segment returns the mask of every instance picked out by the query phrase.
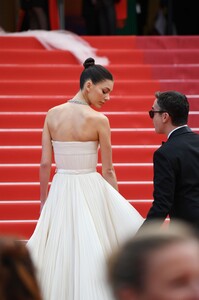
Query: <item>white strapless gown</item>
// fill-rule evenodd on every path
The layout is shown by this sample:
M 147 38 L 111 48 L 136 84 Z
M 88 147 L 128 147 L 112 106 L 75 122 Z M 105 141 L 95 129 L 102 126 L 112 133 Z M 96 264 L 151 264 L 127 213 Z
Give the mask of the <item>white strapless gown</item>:
M 108 300 L 113 299 L 110 289 L 107 283 L 106 264 L 106 260 L 111 252 L 128 238 L 134 235 L 143 222 L 141 215 L 96 171 L 98 147 L 98 143 L 93 141 L 85 142 L 59 142 L 53 141 L 54 152 L 57 171 L 53 178 L 47 201 L 46 201 L 34 232 L 27 244 L 38 272 L 38 276 L 42 291 L 44 300 Z

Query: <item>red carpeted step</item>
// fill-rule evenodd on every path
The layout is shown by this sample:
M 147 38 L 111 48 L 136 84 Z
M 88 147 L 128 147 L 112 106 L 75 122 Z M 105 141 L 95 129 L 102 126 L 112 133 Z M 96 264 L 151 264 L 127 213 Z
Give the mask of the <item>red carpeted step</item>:
M 17 50 L 3 49 L 3 51 L 0 47 L 0 64 L 36 64 L 68 64 L 80 65 L 79 61 L 76 58 L 73 54 L 67 51 L 55 50 L 45 50 L 47 49 L 41 50 Z
M 43 126 L 45 118 L 45 113 L 17 113 L 0 113 L 1 124 L 1 128 L 11 128 L 9 129 L 16 128 L 32 128 L 32 129 L 36 128 L 40 129 L 44 127 Z
M 137 49 L 135 48 L 142 49 L 199 49 L 199 36 L 130 36 L 126 36 L 82 36 L 90 45 L 99 49 L 113 49 L 122 47 L 128 49 Z
M 38 95 L 32 96 L 31 95 L 27 96 L 23 95 L 24 96 L 14 96 L 5 95 L 0 97 L 0 102 L 1 112 L 42 112 L 46 113 L 52 107 L 63 103 L 70 99 L 74 95 L 46 96 L 42 96 Z M 103 107 L 99 111 L 103 112 L 104 111 L 146 111 L 150 110 L 154 101 L 155 97 L 154 95 L 129 95 L 123 96 L 111 95 L 110 101 L 107 101 Z M 190 111 L 199 110 L 199 95 L 187 95 L 190 105 Z
M 199 45 L 199 38 L 196 36 L 185 37 L 181 36 L 155 37 L 151 37 L 120 36 L 100 36 L 102 37 L 96 36 L 84 36 L 82 38 L 89 42 L 91 46 L 100 49 L 104 49 L 114 51 L 114 49 L 121 49 L 121 44 L 123 49 L 161 49 L 165 50 L 175 49 L 179 50 L 184 49 L 192 50 L 193 49 L 198 49 Z M 1 44 L 1 48 L 6 50 L 15 48 L 16 49 L 26 49 L 26 51 L 33 48 L 42 49 L 43 47 L 37 40 L 31 37 L 0 37 Z M 12 47 L 13 44 L 16 47 Z M 30 46 L 32 43 L 33 47 Z M 45 50 L 49 52 L 51 51 Z
M 13 95 L 14 96 L 3 95 L 5 96 L 0 96 L 0 102 L 1 112 L 30 112 L 28 111 L 35 112 L 42 112 L 42 111 L 46 113 L 52 107 L 57 105 L 62 104 L 72 97 L 72 95 L 68 95 L 64 96 L 65 95 L 55 96 L 57 95 L 46 96 L 34 95 L 36 96 L 31 95 L 27 96 L 19 96 Z
M 130 182 L 125 182 L 123 183 L 119 182 L 118 184 L 120 193 L 127 199 L 136 199 L 140 200 L 147 199 L 152 199 L 153 195 L 153 185 L 152 181 L 147 182 L 143 182 L 137 183 L 139 182 L 134 182 L 128 181 Z
M 110 49 L 121 48 L 121 44 L 123 48 L 136 49 L 136 48 L 143 49 L 195 49 L 199 48 L 199 40 L 198 36 L 138 36 L 81 36 L 86 41 L 92 46 L 99 49 Z M 1 49 L 43 49 L 43 47 L 37 39 L 33 37 L 14 37 L 4 36 L 6 37 L 1 36 L 0 41 Z
M 10 165 L 2 164 L 4 165 L 0 165 L 0 169 L 3 173 L 0 176 L 0 181 L 1 183 L 12 182 L 39 182 L 39 166 L 35 165 L 19 165 L 13 164 L 15 165 Z M 55 171 L 55 167 L 54 166 L 53 171 Z
M 108 117 L 110 124 L 111 128 L 118 128 L 116 127 L 123 128 L 141 128 L 139 127 L 145 128 L 149 128 L 153 126 L 152 122 L 148 115 L 148 112 L 104 112 L 104 114 Z M 1 124 L 1 128 L 42 128 L 44 123 L 45 115 L 47 114 L 43 113 L 0 113 Z M 118 117 L 120 121 L 120 123 L 118 123 L 118 122 Z
M 142 49 L 169 49 L 167 50 L 174 49 L 198 49 L 199 47 L 199 37 L 197 36 L 137 36 L 136 39 L 136 47 Z
M 199 53 L 197 49 L 173 49 L 165 51 L 166 50 L 136 50 L 121 48 L 115 49 L 98 50 L 97 53 L 100 56 L 106 56 L 109 60 L 110 64 L 118 64 L 118 57 L 120 57 L 120 64 L 174 64 L 194 64 L 199 63 Z M 69 64 L 80 65 L 80 64 L 76 57 L 71 53 L 67 51 L 55 50 L 18 50 L 14 51 L 9 49 L 0 49 L 0 64 L 65 64 Z
M 30 145 L 41 145 L 42 131 L 41 129 L 25 130 L 27 129 L 20 130 L 14 129 L 9 131 L 9 130 L 0 129 L 0 137 L 1 145 L 11 146 Z
M 83 66 L 79 65 L 69 64 L 36 64 L 17 65 L 13 64 L 13 65 L 2 64 L 0 67 L 0 79 L 5 80 L 35 80 L 33 79 L 40 80 L 76 80 L 78 83 L 80 75 L 83 70 Z M 142 79 L 150 80 L 152 77 L 152 69 L 150 65 L 127 65 L 129 64 L 121 66 L 122 65 L 111 65 L 107 67 L 113 75 L 115 80 L 122 80 L 131 78 L 135 80 Z
M 118 48 L 120 49 L 114 49 L 98 50 L 97 53 L 100 56 L 106 56 L 109 60 L 110 64 L 118 64 L 118 56 L 120 57 L 120 61 L 121 65 L 128 65 L 133 64 L 135 65 L 146 64 L 197 64 L 199 61 L 199 54 L 197 49 L 183 49 L 173 50 L 173 49 L 165 51 L 166 50 L 137 50 Z M 51 51 L 47 50 L 22 50 L 14 51 L 7 49 L 3 50 L 0 50 L 0 64 L 41 64 L 63 64 L 67 65 L 73 64 L 79 66 L 81 65 L 75 56 L 71 53 L 67 51 L 55 50 Z
M 92 46 L 96 48 L 110 49 L 121 48 L 121 44 L 123 48 L 131 49 L 137 47 L 137 37 L 135 36 L 83 36 L 81 38 L 86 41 Z M 0 36 L 0 41 L 1 49 L 44 49 L 43 45 L 35 38 L 26 36 L 27 37 L 5 36 Z
M 122 67 L 117 65 L 111 65 L 107 68 L 112 72 L 116 83 L 118 79 L 119 80 L 129 79 L 134 80 L 142 80 L 161 79 L 198 79 L 199 67 L 198 65 L 189 64 L 179 65 L 154 65 L 153 67 L 150 65 L 125 65 L 125 63 Z M 0 65 L 0 79 L 5 80 L 35 80 L 75 80 L 78 82 L 79 77 L 83 69 L 80 65 L 73 65 L 68 64 L 66 65 L 60 64 L 51 65 L 53 64 L 45 65 L 35 64 L 25 65 L 5 65 Z
M 16 65 L 14 64 L 10 65 L 4 64 L 0 65 L 0 79 L 9 81 L 12 80 L 16 80 L 20 81 L 25 80 L 75 80 L 78 82 L 78 80 L 83 69 L 84 68 L 79 65 L 69 64 L 35 64 L 31 63 L 33 64 L 20 65 L 22 64 Z
M 79 89 L 79 85 L 77 81 L 67 81 L 62 80 L 54 81 L 44 81 L 46 80 L 40 81 L 35 80 L 29 81 L 16 81 L 18 80 L 9 81 L 5 80 L 5 81 L 1 80 L 0 85 L 0 94 L 3 95 L 46 95 L 44 96 L 51 95 L 55 95 L 55 96 L 72 94 L 76 93 Z M 114 90 L 112 95 L 122 96 L 131 95 L 137 96 L 135 95 L 154 95 L 155 92 L 160 90 L 160 85 L 158 81 L 152 80 L 134 81 L 136 80 L 118 80 L 114 86 Z M 194 82 L 195 85 L 198 82 Z
M 137 112 L 131 111 L 133 112 L 103 112 L 108 117 L 110 124 L 111 128 L 153 128 L 153 124 L 152 120 L 148 117 L 148 112 Z M 38 129 L 43 127 L 45 117 L 46 113 L 14 113 L 0 113 L 1 124 L 1 128 L 11 128 L 9 129 L 16 128 L 38 128 Z M 199 116 L 199 112 L 194 112 L 190 114 L 189 122 L 189 126 L 196 127 L 198 123 Z M 117 122 L 119 117 L 120 123 Z
M 198 95 L 199 93 L 199 80 L 191 80 L 185 79 L 187 80 L 170 80 L 172 81 L 166 80 L 160 80 L 160 89 L 161 91 L 170 90 L 176 90 L 187 95 L 189 94 L 192 95 Z
M 166 137 L 163 135 L 156 134 L 153 129 L 148 130 L 140 129 L 139 130 L 133 129 L 112 129 L 111 137 L 113 145 L 135 145 L 133 144 L 140 145 L 160 145 L 162 140 L 166 141 Z M 41 129 L 35 130 L 36 129 L 30 130 L 23 129 L 21 130 L 6 130 L 0 129 L 0 140 L 2 146 L 24 146 L 31 145 L 36 146 L 41 145 Z M 199 133 L 199 129 L 194 129 L 195 132 Z
M 17 146 L 15 147 L 5 146 L 0 148 L 0 164 L 29 164 L 40 163 L 41 155 L 41 146 L 23 147 Z M 114 163 L 151 163 L 154 151 L 156 150 L 158 146 L 120 146 L 112 146 L 113 159 Z M 100 150 L 99 152 L 99 162 L 101 162 Z
M 9 235 L 18 237 L 20 239 L 25 240 L 29 239 L 32 234 L 34 229 L 36 225 L 36 221 L 0 221 L 0 234 L 3 235 Z
M 189 50 L 183 49 L 178 49 L 176 50 L 145 50 L 144 53 L 144 58 L 143 62 L 147 64 L 198 64 L 199 62 L 199 53 L 198 49 L 187 49 Z
M 10 165 L 2 164 L 4 165 L 0 165 L 0 182 L 34 182 L 38 182 L 39 180 L 39 165 L 18 165 L 16 164 Z M 120 181 L 129 181 L 127 180 L 134 181 L 148 181 L 152 180 L 152 165 L 150 164 L 115 164 L 115 170 L 117 175 L 117 179 Z M 97 169 L 101 174 L 101 166 L 99 165 Z M 55 172 L 55 165 L 52 169 L 52 176 Z
M 149 130 L 140 128 L 142 129 L 111 129 L 111 136 L 112 144 L 115 145 L 159 145 L 161 141 L 167 138 L 163 135 L 159 135 L 154 132 L 154 128 Z M 15 129 L 12 130 L 0 129 L 0 137 L 1 145 L 10 146 L 37 145 L 35 146 L 41 145 L 41 137 L 42 129 L 32 129 L 28 130 L 24 129 L 19 130 Z
M 0 164 L 29 164 L 40 163 L 41 157 L 41 146 L 15 146 L 9 147 L 11 146 L 0 146 Z
M 8 182 L 2 183 L 0 181 L 0 201 L 3 200 L 3 201 L 14 200 L 29 200 L 27 201 L 35 200 L 39 200 L 40 195 L 39 190 L 39 183 L 37 182 L 25 182 L 27 183 L 10 182 L 12 183 Z
M 37 220 L 39 216 L 40 212 L 40 201 L 0 201 L 0 220 Z
M 0 36 L 0 49 L 21 49 L 33 50 L 34 49 L 44 49 L 44 47 L 36 38 L 32 37 L 24 37 L 4 36 Z
M 129 79 L 134 80 L 138 80 L 165 79 L 171 80 L 172 79 L 198 79 L 199 65 L 190 64 L 176 65 L 154 65 L 153 67 L 150 65 L 132 65 L 124 64 L 123 66 L 114 64 L 107 67 L 110 70 L 114 77 L 115 81 Z M 42 64 L 12 65 L 2 64 L 0 67 L 0 79 L 9 81 L 12 80 L 50 80 L 75 80 L 78 82 L 80 75 L 83 70 L 83 67 L 79 65 L 67 64 L 47 64 L 40 65 Z
M 199 76 L 198 77 L 199 71 L 199 65 L 197 64 L 184 64 L 178 65 L 180 64 L 175 64 L 173 65 L 155 65 L 151 66 L 151 78 L 160 80 L 164 79 L 171 80 L 175 80 L 179 79 L 183 80 L 198 80 Z
M 136 49 L 137 47 L 137 40 L 136 42 L 137 37 L 135 36 L 120 36 L 118 39 L 118 36 L 82 36 L 82 38 L 86 41 L 92 46 L 98 49 L 109 49 L 113 50 L 116 49 L 120 49 L 121 47 L 125 49 Z
M 64 95 L 56 96 L 41 96 L 37 95 L 33 96 L 29 95 L 30 96 L 12 96 L 7 95 L 3 96 L 0 96 L 0 102 L 1 112 L 42 112 L 46 113 L 52 107 L 57 105 L 62 104 L 68 100 L 74 96 L 70 95 L 62 96 Z M 110 101 L 107 101 L 103 107 L 99 111 L 103 112 L 104 111 L 141 111 L 145 110 L 146 111 L 150 110 L 152 105 L 154 101 L 154 95 L 139 96 L 129 95 L 123 96 L 111 95 Z
M 140 96 L 154 95 L 155 91 L 177 90 L 185 94 L 195 95 L 199 95 L 199 80 L 182 80 L 179 79 L 175 80 L 159 80 L 159 82 L 155 80 L 145 80 L 141 81 L 129 80 L 119 80 L 115 83 L 114 87 L 114 91 L 112 92 L 112 96 L 125 96 L 129 95 Z M 75 93 L 79 90 L 78 81 L 65 81 L 61 80 L 57 81 L 20 81 L 3 81 L 3 79 L 0 83 L 0 95 L 34 95 L 48 96 L 46 95 L 62 96 Z
M 113 158 L 113 162 L 116 163 L 152 163 L 154 150 L 155 151 L 158 147 L 158 145 L 156 146 L 131 146 L 113 146 L 112 148 Z
M 34 200 L 38 200 L 39 198 L 39 183 L 37 182 L 18 183 L 16 182 L 12 183 L 9 182 L 5 183 L 0 183 L 0 201 L 18 200 L 22 201 L 23 200 L 30 200 L 28 201 Z M 147 182 L 134 182 L 130 181 L 120 182 L 119 180 L 118 184 L 120 193 L 127 199 L 135 199 L 139 200 L 148 199 L 152 199 L 153 185 L 151 181 Z
M 146 218 L 148 212 L 152 204 L 152 200 L 129 200 L 130 204 L 145 218 Z
M 56 64 L 68 64 L 81 65 L 75 56 L 71 53 L 67 51 L 55 50 L 18 50 L 14 51 L 9 49 L 0 50 L 0 64 L 51 64 L 49 63 Z M 143 64 L 144 61 L 143 52 L 139 50 L 123 49 L 116 50 L 112 50 L 106 49 L 108 50 L 98 50 L 97 53 L 98 56 L 106 56 L 111 64 L 113 63 L 118 64 L 118 55 L 120 55 L 120 64 Z M 96 61 L 97 63 L 97 58 Z
M 192 112 L 189 114 L 188 125 L 192 128 L 198 128 L 199 126 L 199 111 L 194 111 L 196 112 Z
M 187 96 L 189 101 L 190 106 L 190 110 L 193 111 L 199 111 L 199 95 L 195 95 L 191 96 Z

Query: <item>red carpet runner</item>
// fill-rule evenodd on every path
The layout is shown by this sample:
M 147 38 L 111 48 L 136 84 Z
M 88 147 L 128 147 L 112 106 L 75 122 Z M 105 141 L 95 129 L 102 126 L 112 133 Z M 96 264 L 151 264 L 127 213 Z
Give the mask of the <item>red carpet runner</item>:
M 154 98 L 154 92 L 158 90 L 174 89 L 187 94 L 191 105 L 189 124 L 195 131 L 199 132 L 199 37 L 151 37 L 116 36 L 112 37 L 84 37 L 92 46 L 98 49 L 97 55 L 109 57 L 110 63 L 109 68 L 115 79 L 115 85 L 111 100 L 103 108 L 104 113 L 109 117 L 112 130 L 113 158 L 117 174 L 121 194 L 137 208 L 144 217 L 152 203 L 152 157 L 154 151 L 166 137 L 156 135 L 147 112 L 151 108 Z M 17 235 L 27 240 L 33 231 L 39 215 L 39 166 L 41 151 L 41 131 L 46 111 L 53 106 L 66 101 L 79 89 L 78 77 L 82 69 L 76 59 L 71 53 L 55 50 L 49 51 L 44 49 L 36 39 L 25 37 L 0 37 L 0 146 L 0 233 L 9 233 Z

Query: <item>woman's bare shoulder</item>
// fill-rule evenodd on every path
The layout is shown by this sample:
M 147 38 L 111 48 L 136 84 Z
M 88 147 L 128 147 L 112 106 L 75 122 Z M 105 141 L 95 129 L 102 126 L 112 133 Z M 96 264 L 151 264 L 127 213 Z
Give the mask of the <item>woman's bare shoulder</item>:
M 90 116 L 89 118 L 92 125 L 96 128 L 106 128 L 110 127 L 109 120 L 107 116 L 103 113 L 102 112 L 94 111 Z
M 93 110 L 93 117 L 98 118 L 98 120 L 107 121 L 108 119 L 108 118 L 104 113 L 97 111 Z
M 66 103 L 61 103 L 63 104 L 60 104 L 51 108 L 47 111 L 47 115 L 50 115 L 54 113 L 55 112 L 57 112 L 64 109 L 66 107 Z

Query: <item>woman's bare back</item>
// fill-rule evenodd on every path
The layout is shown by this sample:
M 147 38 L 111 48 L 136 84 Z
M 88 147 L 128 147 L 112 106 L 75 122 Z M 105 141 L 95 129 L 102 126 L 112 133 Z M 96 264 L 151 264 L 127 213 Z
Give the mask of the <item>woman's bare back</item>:
M 89 106 L 73 103 L 64 103 L 53 108 L 48 111 L 47 117 L 47 121 L 48 127 L 52 140 L 59 141 L 92 141 L 99 140 L 99 135 L 100 125 L 102 121 L 106 118 L 102 113 L 96 111 Z

